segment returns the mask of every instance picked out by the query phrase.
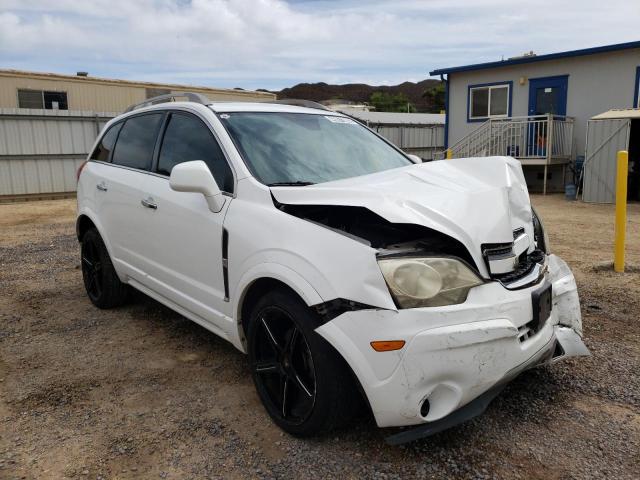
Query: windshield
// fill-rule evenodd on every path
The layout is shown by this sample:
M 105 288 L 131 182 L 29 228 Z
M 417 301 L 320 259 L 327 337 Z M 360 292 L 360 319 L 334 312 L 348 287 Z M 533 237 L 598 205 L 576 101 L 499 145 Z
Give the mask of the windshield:
M 350 118 L 326 115 L 287 113 L 236 112 L 220 114 L 220 118 L 254 176 L 265 185 L 305 185 L 325 182 L 374 173 L 385 170 L 411 165 L 411 161 L 367 129 Z

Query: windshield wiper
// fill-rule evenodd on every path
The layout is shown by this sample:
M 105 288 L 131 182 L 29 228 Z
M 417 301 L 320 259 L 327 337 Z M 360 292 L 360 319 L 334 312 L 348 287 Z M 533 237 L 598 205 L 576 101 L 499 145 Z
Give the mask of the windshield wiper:
M 314 182 L 302 181 L 293 181 L 291 182 L 276 182 L 268 184 L 267 185 L 268 187 L 289 186 L 305 186 L 312 185 L 316 184 Z

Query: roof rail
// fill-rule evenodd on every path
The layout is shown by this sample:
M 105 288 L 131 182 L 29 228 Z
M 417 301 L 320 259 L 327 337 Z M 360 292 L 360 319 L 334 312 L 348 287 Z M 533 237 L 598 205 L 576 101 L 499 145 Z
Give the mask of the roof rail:
M 203 94 L 191 92 L 177 92 L 175 93 L 166 94 L 146 99 L 145 101 L 131 105 L 124 111 L 126 113 L 145 106 L 174 101 L 175 98 L 180 97 L 185 97 L 190 102 L 198 103 L 203 105 L 207 105 L 213 102 Z
M 280 99 L 267 102 L 270 103 L 283 104 L 287 105 L 303 107 L 316 109 L 329 110 L 327 107 L 317 102 L 312 101 L 308 100 L 298 99 L 291 99 L 287 98 L 285 99 Z

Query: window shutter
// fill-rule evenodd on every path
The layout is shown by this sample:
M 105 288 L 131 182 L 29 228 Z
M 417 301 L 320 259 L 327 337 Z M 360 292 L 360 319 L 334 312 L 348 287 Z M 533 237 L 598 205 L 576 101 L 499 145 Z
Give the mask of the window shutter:
M 44 109 L 43 99 L 43 95 L 42 91 L 36 90 L 18 90 L 18 108 Z

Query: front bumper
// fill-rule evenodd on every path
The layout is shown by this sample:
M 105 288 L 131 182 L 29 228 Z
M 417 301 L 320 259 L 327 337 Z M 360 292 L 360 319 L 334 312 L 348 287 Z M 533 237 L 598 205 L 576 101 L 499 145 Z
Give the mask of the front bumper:
M 553 287 L 553 306 L 550 317 L 533 336 L 522 335 L 533 316 L 531 293 L 542 284 L 512 292 L 495 281 L 472 289 L 465 303 L 459 305 L 399 310 L 363 310 L 344 313 L 316 330 L 343 355 L 359 380 L 367 396 L 377 423 L 381 427 L 415 425 L 440 420 L 496 386 L 507 382 L 528 368 L 570 356 L 589 354 L 581 339 L 581 317 L 576 285 L 572 273 L 561 259 L 552 255 L 548 257 L 549 270 L 545 278 Z M 407 343 L 400 351 L 375 352 L 369 344 L 376 340 L 403 340 Z M 420 408 L 428 400 L 428 408 Z

